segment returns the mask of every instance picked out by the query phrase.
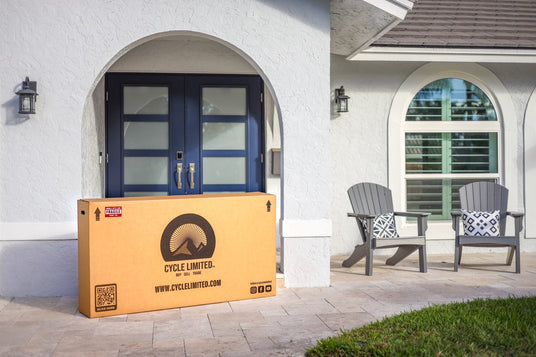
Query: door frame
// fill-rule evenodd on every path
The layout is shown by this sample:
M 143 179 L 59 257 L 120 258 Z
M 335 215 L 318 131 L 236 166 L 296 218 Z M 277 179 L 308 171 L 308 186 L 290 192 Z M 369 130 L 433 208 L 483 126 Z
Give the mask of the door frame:
M 195 74 L 159 73 L 110 73 L 106 74 L 105 82 L 106 108 L 106 128 L 105 133 L 106 151 L 105 197 L 119 197 L 124 195 L 123 181 L 123 124 L 124 120 L 122 112 L 123 95 L 122 86 L 127 85 L 153 86 L 162 85 L 169 87 L 169 166 L 167 191 L 169 195 L 202 193 L 202 183 L 203 171 L 201 163 L 203 159 L 202 139 L 201 94 L 201 86 L 228 87 L 247 87 L 247 120 L 246 124 L 248 140 L 246 144 L 246 184 L 240 192 L 265 191 L 265 174 L 264 109 L 263 96 L 264 86 L 261 77 L 257 75 Z M 197 162 L 194 190 L 189 189 L 184 192 L 176 190 L 176 152 L 179 147 L 184 148 L 183 164 L 187 174 L 187 166 L 189 162 Z M 238 189 L 229 185 L 221 185 L 221 191 L 232 191 Z M 180 129 L 186 135 L 176 135 Z M 190 142 L 183 142 L 188 135 Z M 185 182 L 186 176 L 183 176 L 183 187 Z M 186 149 L 185 145 L 189 146 L 190 150 Z

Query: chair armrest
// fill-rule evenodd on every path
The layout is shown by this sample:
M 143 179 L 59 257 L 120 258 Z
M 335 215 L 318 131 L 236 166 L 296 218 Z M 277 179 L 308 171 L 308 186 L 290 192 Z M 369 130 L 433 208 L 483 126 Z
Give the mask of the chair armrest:
M 460 211 L 451 211 L 452 223 L 452 227 L 455 232 L 456 236 L 458 234 L 459 220 L 459 219 L 462 215 L 462 212 Z
M 365 219 L 370 218 L 374 218 L 377 216 L 371 215 L 361 214 L 351 213 L 347 213 L 347 216 L 350 217 Z
M 507 211 L 506 214 L 511 216 L 515 218 L 519 217 L 523 217 L 524 216 L 524 212 L 511 211 Z
M 516 237 L 518 237 L 523 228 L 523 220 L 524 214 L 523 212 L 507 211 L 506 214 L 514 218 L 515 222 L 515 233 Z
M 459 217 L 457 216 L 461 217 L 462 216 L 462 212 L 460 211 L 451 211 L 451 215 L 454 219 L 454 217 Z
M 420 217 L 427 217 L 432 214 L 428 212 L 399 212 L 395 211 L 394 214 L 394 215 L 398 216 L 411 217 L 419 218 Z
M 396 216 L 411 217 L 417 218 L 417 224 L 418 236 L 425 236 L 425 233 L 427 229 L 427 224 L 428 216 L 432 213 L 424 212 L 394 212 L 395 217 Z

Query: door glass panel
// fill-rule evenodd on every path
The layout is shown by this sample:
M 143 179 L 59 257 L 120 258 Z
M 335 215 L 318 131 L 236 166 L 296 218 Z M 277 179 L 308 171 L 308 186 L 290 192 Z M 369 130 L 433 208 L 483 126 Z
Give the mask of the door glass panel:
M 129 192 L 124 192 L 124 197 L 134 197 L 153 196 L 167 196 L 168 194 L 168 192 L 153 191 L 141 192 L 127 191 Z
M 211 87 L 206 87 L 202 89 L 202 115 L 246 115 L 246 88 Z
M 262 177 L 263 164 L 258 160 L 263 148 L 262 95 L 262 81 L 260 77 L 237 75 L 182 74 L 142 73 L 106 73 L 106 80 L 106 126 L 106 146 L 110 154 L 106 174 L 106 196 L 111 197 L 123 196 L 128 197 L 195 194 L 209 191 L 213 193 L 220 192 L 257 191 L 264 189 Z M 177 164 L 182 164 L 181 179 L 182 185 L 178 185 Z M 189 163 L 195 164 L 195 173 L 190 174 Z
M 203 160 L 203 184 L 246 184 L 246 161 L 244 157 L 205 157 Z
M 125 86 L 123 89 L 123 114 L 145 114 L 168 115 L 168 87 Z
M 203 150 L 246 150 L 246 123 L 233 123 L 211 122 L 205 122 L 203 125 Z
M 124 149 L 161 149 L 168 150 L 168 141 L 169 136 L 168 131 L 168 122 L 124 122 Z
M 124 157 L 124 184 L 168 184 L 168 157 Z

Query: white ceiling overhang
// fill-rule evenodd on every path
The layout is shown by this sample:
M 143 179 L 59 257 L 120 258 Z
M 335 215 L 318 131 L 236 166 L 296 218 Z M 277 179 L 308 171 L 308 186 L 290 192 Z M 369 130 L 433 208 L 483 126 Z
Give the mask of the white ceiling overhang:
M 330 0 L 331 26 L 331 53 L 346 56 L 354 56 L 399 23 L 405 18 L 406 14 L 413 6 L 413 2 L 406 0 Z
M 536 50 L 510 49 L 489 49 L 467 48 L 424 48 L 402 47 L 381 47 L 380 46 L 367 48 L 348 57 L 349 60 L 358 61 L 403 61 L 436 62 L 470 62 L 493 63 L 536 63 Z

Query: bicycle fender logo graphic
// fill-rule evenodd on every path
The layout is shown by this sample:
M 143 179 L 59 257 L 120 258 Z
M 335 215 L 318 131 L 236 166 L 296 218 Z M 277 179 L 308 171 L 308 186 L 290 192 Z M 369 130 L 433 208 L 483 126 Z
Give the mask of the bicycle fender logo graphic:
M 165 261 L 174 261 L 211 258 L 214 252 L 215 246 L 215 234 L 209 222 L 204 218 L 196 214 L 183 214 L 173 219 L 166 227 L 162 235 L 161 242 L 161 252 L 162 256 Z

